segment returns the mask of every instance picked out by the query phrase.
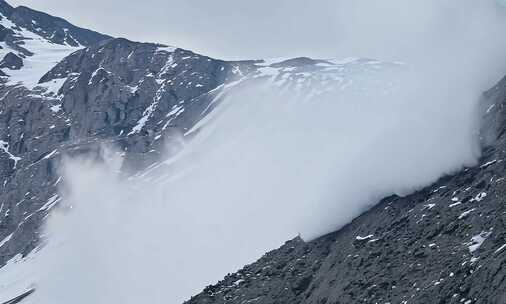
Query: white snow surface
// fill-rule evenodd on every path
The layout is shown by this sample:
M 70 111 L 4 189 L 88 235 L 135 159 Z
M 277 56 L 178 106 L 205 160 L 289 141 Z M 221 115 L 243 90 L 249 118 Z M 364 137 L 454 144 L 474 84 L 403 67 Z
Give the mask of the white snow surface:
M 468 245 L 468 246 L 470 253 L 473 253 L 478 250 L 486 239 L 490 236 L 491 232 L 483 232 L 479 234 L 474 236 L 471 238 L 471 242 Z
M 23 59 L 24 66 L 19 70 L 2 69 L 8 76 L 9 80 L 7 85 L 22 85 L 29 89 L 37 87 L 40 79 L 52 68 L 64 58 L 83 47 L 73 47 L 66 45 L 60 45 L 51 42 L 39 35 L 26 29 L 18 27 L 3 15 L 0 15 L 0 24 L 16 32 L 18 36 L 23 38 L 24 44 L 20 46 L 35 54 Z M 20 55 L 21 53 L 9 47 L 6 43 L 2 42 L 0 52 L 0 59 L 10 52 Z M 53 91 L 57 88 L 61 87 L 61 80 L 55 83 L 42 85 L 41 86 Z
M 17 164 L 21 159 L 21 157 L 16 156 L 12 154 L 9 150 L 9 144 L 6 142 L 2 140 L 0 140 L 0 150 L 2 151 L 8 155 L 10 159 L 14 161 L 14 168 L 16 168 Z

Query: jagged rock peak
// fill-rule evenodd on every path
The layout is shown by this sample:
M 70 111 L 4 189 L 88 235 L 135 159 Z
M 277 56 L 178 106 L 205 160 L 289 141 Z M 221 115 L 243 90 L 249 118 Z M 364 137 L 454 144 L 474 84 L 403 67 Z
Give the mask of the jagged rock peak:
M 41 36 L 50 41 L 57 44 L 73 46 L 89 46 L 113 37 L 106 35 L 90 30 L 78 27 L 74 25 L 62 18 L 53 16 L 24 6 L 13 7 L 5 1 L 0 0 L 0 14 L 18 26 L 26 29 Z

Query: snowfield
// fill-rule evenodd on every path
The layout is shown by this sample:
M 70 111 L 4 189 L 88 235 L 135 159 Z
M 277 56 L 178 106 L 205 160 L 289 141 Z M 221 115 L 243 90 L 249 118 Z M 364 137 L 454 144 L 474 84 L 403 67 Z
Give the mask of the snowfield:
M 0 25 L 5 27 L 14 31 L 22 43 L 20 46 L 34 54 L 31 56 L 26 56 L 21 52 L 14 49 L 4 42 L 0 42 L 0 58 L 3 58 L 7 53 L 11 52 L 17 55 L 23 59 L 24 66 L 18 70 L 4 70 L 8 76 L 8 82 L 4 85 L 22 85 L 29 89 L 33 89 L 37 87 L 45 88 L 48 92 L 57 92 L 63 82 L 39 84 L 40 79 L 52 68 L 64 58 L 83 47 L 73 47 L 69 45 L 60 45 L 51 42 L 39 35 L 16 25 L 3 15 L 0 15 Z

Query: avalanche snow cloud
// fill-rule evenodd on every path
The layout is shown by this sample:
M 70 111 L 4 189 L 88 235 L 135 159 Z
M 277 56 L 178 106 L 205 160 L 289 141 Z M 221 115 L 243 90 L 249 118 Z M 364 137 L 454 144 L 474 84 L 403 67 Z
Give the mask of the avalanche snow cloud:
M 380 198 L 393 193 L 404 195 L 432 182 L 442 175 L 474 164 L 479 156 L 479 100 L 481 92 L 493 84 L 504 70 L 504 12 L 497 2 L 464 0 L 376 1 L 342 1 L 336 17 L 343 25 L 343 37 L 334 37 L 349 51 L 364 56 L 403 60 L 404 64 L 381 64 L 378 70 L 359 69 L 345 76 L 349 85 L 310 95 L 281 90 L 267 79 L 235 88 L 213 113 L 212 119 L 202 121 L 191 140 L 182 142 L 180 152 L 155 168 L 129 179 L 120 178 L 118 172 L 121 160 L 116 152 L 106 153 L 103 164 L 69 158 L 63 168 L 67 185 L 61 190 L 65 198 L 63 210 L 54 213 L 47 223 L 48 246 L 40 253 L 37 265 L 37 291 L 31 300 L 35 303 L 180 303 L 204 287 L 298 234 L 308 240 L 341 227 L 376 203 Z M 361 61 L 350 61 L 344 65 L 358 65 Z

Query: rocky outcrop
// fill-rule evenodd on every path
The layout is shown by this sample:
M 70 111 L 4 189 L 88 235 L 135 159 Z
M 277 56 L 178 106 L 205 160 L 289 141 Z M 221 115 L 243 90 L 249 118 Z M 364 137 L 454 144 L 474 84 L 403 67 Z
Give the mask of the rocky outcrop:
M 18 70 L 22 68 L 23 66 L 23 62 L 22 58 L 11 52 L 8 52 L 4 57 L 0 63 L 0 69 L 7 68 L 13 70 Z

